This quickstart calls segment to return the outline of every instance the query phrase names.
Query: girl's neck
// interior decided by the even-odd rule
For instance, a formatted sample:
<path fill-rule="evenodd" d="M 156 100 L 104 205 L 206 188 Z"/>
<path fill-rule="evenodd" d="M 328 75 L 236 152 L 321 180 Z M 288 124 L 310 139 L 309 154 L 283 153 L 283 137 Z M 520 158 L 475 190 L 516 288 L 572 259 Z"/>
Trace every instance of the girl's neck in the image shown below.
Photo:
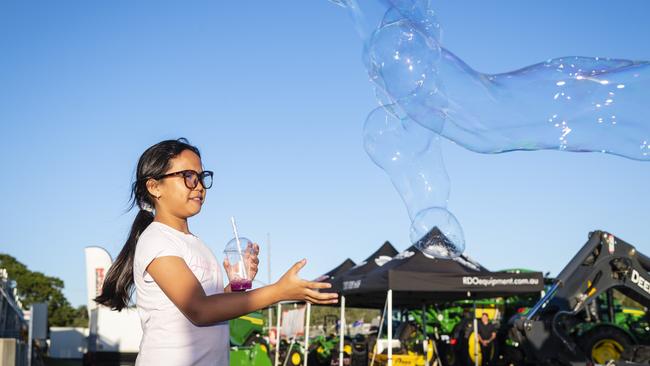
<path fill-rule="evenodd" d="M 188 226 L 187 219 L 175 217 L 171 215 L 166 215 L 163 213 L 156 212 L 154 219 L 154 221 L 160 222 L 186 234 L 190 234 Z"/>

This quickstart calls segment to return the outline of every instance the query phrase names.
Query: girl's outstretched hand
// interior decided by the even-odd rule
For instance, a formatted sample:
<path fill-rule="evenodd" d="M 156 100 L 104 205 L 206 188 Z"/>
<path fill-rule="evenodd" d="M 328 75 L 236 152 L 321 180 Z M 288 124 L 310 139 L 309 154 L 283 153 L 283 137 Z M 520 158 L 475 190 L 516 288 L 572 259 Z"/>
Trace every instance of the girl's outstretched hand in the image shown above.
<path fill-rule="evenodd" d="M 282 300 L 288 301 L 292 300 L 297 301 L 306 301 L 313 304 L 333 304 L 338 302 L 338 294 L 334 293 L 322 293 L 317 290 L 322 289 L 326 289 L 332 286 L 328 283 L 308 281 L 302 279 L 298 276 L 298 272 L 306 265 L 306 258 L 294 264 L 274 285 L 279 292 Z"/>

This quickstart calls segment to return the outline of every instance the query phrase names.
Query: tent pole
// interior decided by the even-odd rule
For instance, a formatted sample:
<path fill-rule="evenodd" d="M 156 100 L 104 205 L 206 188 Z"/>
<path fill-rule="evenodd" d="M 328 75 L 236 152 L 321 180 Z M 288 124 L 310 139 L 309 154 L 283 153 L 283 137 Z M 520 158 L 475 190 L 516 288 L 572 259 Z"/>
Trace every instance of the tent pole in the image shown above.
<path fill-rule="evenodd" d="M 267 309 L 268 313 L 267 334 L 270 334 L 270 331 L 272 327 L 273 322 L 272 315 L 273 309 L 273 305 L 269 305 Z"/>
<path fill-rule="evenodd" d="M 304 349 L 304 366 L 307 366 L 308 361 L 309 347 L 309 334 L 311 307 L 311 303 L 308 302 L 306 308 L 306 313 L 307 311 L 306 318 L 305 336 Z"/>
<path fill-rule="evenodd" d="M 344 353 L 344 348 L 345 326 L 345 296 L 341 296 L 341 300 L 340 321 L 340 332 L 339 347 L 339 365 L 341 366 L 343 365 Z"/>
<path fill-rule="evenodd" d="M 423 341 L 423 345 L 422 343 L 424 356 L 425 366 L 429 366 L 429 361 L 427 356 L 428 354 L 428 337 L 426 323 L 426 305 L 424 302 L 422 305 L 421 321 L 422 323 Z"/>
<path fill-rule="evenodd" d="M 393 338 L 392 327 L 392 313 L 393 309 L 392 298 L 392 291 L 390 288 L 388 291 L 388 297 L 387 301 L 388 303 L 387 307 L 388 319 L 388 361 L 387 366 L 393 366 L 392 357 L 392 342 Z"/>
<path fill-rule="evenodd" d="M 387 306 L 387 302 L 385 302 L 380 322 L 379 329 L 377 334 L 377 338 L 375 344 L 375 348 L 371 351 L 373 352 L 372 359 L 370 365 L 370 366 L 374 366 L 375 358 L 376 356 L 377 344 L 380 339 L 382 333 L 384 321 L 387 309 L 386 306 Z"/>
<path fill-rule="evenodd" d="M 267 232 L 267 261 L 268 279 L 267 277 L 268 284 L 272 284 L 271 265 L 271 248 L 270 233 Z M 268 331 L 271 327 L 273 323 L 272 314 L 272 306 L 269 306 L 268 311 Z"/>
<path fill-rule="evenodd" d="M 292 348 L 295 343 L 295 336 L 291 338 L 290 342 L 285 358 L 283 362 L 283 366 L 286 366 L 291 353 Z"/>
<path fill-rule="evenodd" d="M 478 328 L 477 324 L 476 309 L 476 301 L 474 301 L 473 304 L 473 320 L 474 342 L 474 364 L 475 366 L 479 366 L 478 357 L 478 346 L 479 348 L 478 337 L 479 337 L 477 329 Z"/>
<path fill-rule="evenodd" d="M 278 366 L 279 364 L 280 339 L 281 323 L 281 303 L 277 303 L 276 326 L 276 344 L 275 355 L 274 366 Z"/>
<path fill-rule="evenodd" d="M 435 332 L 432 334 L 431 343 L 435 357 L 436 357 L 437 364 L 435 364 L 439 366 L 442 365 L 442 361 L 441 361 L 439 352 L 437 347 L 437 343 L 436 343 L 439 338 L 438 332 L 435 326 L 433 330 Z"/>
<path fill-rule="evenodd" d="M 267 332 L 270 331 L 271 328 L 273 323 L 273 318 L 272 314 L 273 310 L 273 306 L 269 306 L 267 309 L 268 313 L 267 326 Z"/>

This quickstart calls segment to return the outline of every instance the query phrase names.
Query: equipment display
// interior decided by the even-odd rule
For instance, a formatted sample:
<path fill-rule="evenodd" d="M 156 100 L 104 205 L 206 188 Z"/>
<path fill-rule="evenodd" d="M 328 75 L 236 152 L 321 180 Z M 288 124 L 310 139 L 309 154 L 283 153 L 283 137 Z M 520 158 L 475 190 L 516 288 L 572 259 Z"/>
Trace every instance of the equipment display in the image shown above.
<path fill-rule="evenodd" d="M 510 335 L 512 342 L 522 348 L 524 358 L 521 362 L 543 365 L 585 365 L 590 363 L 603 364 L 614 362 L 621 365 L 636 362 L 650 363 L 648 348 L 648 315 L 641 309 L 625 309 L 615 297 L 615 292 L 646 308 L 650 306 L 649 280 L 650 259 L 628 243 L 606 232 L 596 231 L 590 233 L 588 241 L 558 275 L 555 282 L 542 299 L 528 313 L 513 320 Z"/>

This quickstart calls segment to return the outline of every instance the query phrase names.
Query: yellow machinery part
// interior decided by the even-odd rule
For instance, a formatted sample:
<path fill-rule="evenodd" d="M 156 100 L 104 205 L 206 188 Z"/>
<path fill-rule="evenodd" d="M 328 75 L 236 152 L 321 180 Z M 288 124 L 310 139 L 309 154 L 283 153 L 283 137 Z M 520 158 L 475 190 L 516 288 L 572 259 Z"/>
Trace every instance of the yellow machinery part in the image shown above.
<path fill-rule="evenodd" d="M 599 364 L 605 364 L 611 360 L 618 360 L 624 348 L 620 343 L 612 339 L 606 338 L 600 340 L 593 345 L 591 352 L 591 356 L 594 361 Z"/>
<path fill-rule="evenodd" d="M 350 355 L 352 354 L 352 346 L 348 344 L 344 345 L 344 346 L 343 350 L 345 354 Z"/>
<path fill-rule="evenodd" d="M 482 364 L 482 356 L 480 344 L 476 339 L 475 331 L 470 334 L 470 336 L 468 339 L 468 351 L 470 359 L 473 365 L 476 361 L 475 358 L 478 358 L 478 365 Z"/>
<path fill-rule="evenodd" d="M 422 354 L 419 354 L 408 350 L 408 354 L 393 354 L 393 366 L 425 366 L 425 360 Z M 375 357 L 375 365 L 382 366 L 387 365 L 388 359 L 387 354 L 377 354 Z M 430 362 L 434 355 L 433 345 L 431 339 L 428 346 L 427 357 Z M 370 361 L 374 355 L 371 353 L 369 353 L 368 358 Z"/>
<path fill-rule="evenodd" d="M 291 359 L 290 360 L 292 365 L 296 366 L 300 365 L 301 362 L 301 358 L 299 353 L 296 352 L 291 355 Z"/>

